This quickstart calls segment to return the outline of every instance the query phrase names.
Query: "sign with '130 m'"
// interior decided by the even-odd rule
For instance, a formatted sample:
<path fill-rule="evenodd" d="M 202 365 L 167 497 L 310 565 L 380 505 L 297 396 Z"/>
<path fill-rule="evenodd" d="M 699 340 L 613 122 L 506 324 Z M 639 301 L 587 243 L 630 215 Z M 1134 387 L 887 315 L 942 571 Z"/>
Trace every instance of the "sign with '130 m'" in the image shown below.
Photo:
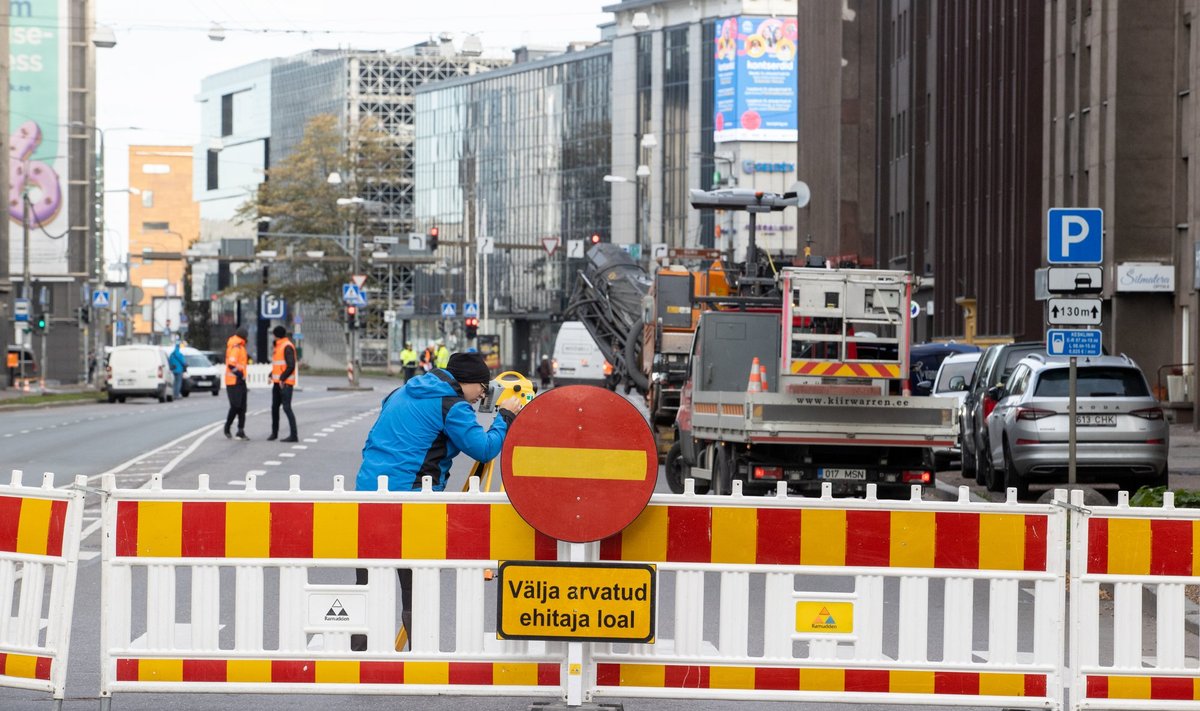
<path fill-rule="evenodd" d="M 647 564 L 585 563 L 566 563 L 506 561 L 499 567 L 498 624 L 497 635 L 502 639 L 555 640 L 606 642 L 654 642 L 656 567 Z"/>

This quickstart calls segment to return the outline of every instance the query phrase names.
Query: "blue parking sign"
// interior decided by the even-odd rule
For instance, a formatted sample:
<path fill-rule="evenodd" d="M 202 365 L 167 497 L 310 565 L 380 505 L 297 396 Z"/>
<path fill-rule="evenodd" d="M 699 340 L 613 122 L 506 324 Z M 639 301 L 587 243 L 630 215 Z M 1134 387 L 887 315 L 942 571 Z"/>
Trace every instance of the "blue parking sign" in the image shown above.
<path fill-rule="evenodd" d="M 1099 208 L 1051 208 L 1048 212 L 1047 235 L 1047 260 L 1049 264 L 1101 264 L 1103 260 L 1103 211 Z"/>

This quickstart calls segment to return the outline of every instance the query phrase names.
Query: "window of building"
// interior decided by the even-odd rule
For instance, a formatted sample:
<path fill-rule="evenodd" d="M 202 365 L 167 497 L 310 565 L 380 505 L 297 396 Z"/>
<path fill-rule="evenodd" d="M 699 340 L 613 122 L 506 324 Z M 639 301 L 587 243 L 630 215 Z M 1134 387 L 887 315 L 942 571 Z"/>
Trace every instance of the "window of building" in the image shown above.
<path fill-rule="evenodd" d="M 209 190 L 215 190 L 219 188 L 218 171 L 219 161 L 218 163 L 219 151 L 210 148 L 207 152 L 206 177 L 206 188 Z"/>
<path fill-rule="evenodd" d="M 147 232 L 168 231 L 170 228 L 170 223 L 165 221 L 144 221 L 142 224 L 142 231 Z"/>
<path fill-rule="evenodd" d="M 141 196 L 142 208 L 152 208 L 154 204 L 154 191 L 150 190 L 143 190 Z"/>
<path fill-rule="evenodd" d="M 684 246 L 683 238 L 687 233 L 686 226 L 689 207 L 688 199 L 687 168 L 688 158 L 687 137 L 689 82 L 688 26 L 668 28 L 664 33 L 663 122 L 662 158 L 663 220 L 663 240 L 673 246 Z"/>
<path fill-rule="evenodd" d="M 221 97 L 221 137 L 233 135 L 233 94 L 226 94 Z"/>

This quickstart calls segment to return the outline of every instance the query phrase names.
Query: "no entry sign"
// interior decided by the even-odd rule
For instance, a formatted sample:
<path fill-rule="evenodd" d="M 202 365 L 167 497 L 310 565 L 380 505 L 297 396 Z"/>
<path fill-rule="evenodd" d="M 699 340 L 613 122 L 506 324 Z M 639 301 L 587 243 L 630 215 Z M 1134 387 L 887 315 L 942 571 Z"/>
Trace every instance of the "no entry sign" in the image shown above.
<path fill-rule="evenodd" d="M 502 475 L 505 491 L 518 514 L 534 529 L 559 540 L 581 543 L 603 539 L 619 532 L 641 513 L 654 490 L 658 468 L 657 452 L 649 425 L 633 404 L 611 391 L 591 386 L 564 386 L 541 394 L 526 406 L 508 431 L 502 452 Z"/>

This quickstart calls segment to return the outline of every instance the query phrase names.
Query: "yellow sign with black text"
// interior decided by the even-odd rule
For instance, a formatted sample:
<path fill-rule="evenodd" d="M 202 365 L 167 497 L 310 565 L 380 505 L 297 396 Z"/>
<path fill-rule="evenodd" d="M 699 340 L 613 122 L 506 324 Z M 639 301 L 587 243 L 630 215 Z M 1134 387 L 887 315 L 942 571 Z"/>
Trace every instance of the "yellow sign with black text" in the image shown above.
<path fill-rule="evenodd" d="M 814 601 L 797 601 L 796 606 L 796 631 L 802 633 L 849 634 L 853 633 L 853 610 L 854 606 L 852 602 Z"/>
<path fill-rule="evenodd" d="M 653 643 L 655 630 L 656 566 L 645 564 L 586 563 L 506 561 L 499 566 L 498 625 L 497 637 L 509 639 Z"/>

